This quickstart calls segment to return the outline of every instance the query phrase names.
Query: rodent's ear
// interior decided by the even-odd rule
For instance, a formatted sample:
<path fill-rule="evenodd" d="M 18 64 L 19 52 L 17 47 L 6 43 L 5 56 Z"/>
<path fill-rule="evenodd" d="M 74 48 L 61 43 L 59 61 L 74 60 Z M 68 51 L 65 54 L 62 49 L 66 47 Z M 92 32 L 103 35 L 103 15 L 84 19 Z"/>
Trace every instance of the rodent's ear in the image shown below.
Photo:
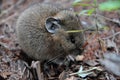
<path fill-rule="evenodd" d="M 45 26 L 48 32 L 53 33 L 54 33 L 59 29 L 61 28 L 60 21 L 59 19 L 51 18 L 47 18 L 46 23 L 45 21 Z"/>

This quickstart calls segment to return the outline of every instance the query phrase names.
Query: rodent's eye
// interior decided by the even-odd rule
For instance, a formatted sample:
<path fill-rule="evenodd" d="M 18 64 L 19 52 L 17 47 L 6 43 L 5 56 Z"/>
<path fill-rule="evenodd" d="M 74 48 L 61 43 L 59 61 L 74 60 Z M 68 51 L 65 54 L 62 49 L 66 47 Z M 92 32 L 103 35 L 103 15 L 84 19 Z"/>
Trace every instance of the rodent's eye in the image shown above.
<path fill-rule="evenodd" d="M 75 43 L 75 38 L 72 36 L 70 36 L 70 39 L 72 43 Z"/>

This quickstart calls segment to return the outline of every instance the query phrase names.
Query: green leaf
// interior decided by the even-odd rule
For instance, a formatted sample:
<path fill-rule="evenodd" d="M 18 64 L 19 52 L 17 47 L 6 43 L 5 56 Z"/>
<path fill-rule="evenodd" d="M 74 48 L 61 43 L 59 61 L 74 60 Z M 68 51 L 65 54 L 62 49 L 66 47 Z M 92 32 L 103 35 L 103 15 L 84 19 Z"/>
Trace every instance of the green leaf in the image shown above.
<path fill-rule="evenodd" d="M 88 10 L 83 10 L 78 14 L 81 15 L 86 15 L 87 13 L 88 16 L 92 15 L 95 10 L 96 9 L 92 9 Z"/>
<path fill-rule="evenodd" d="M 92 9 L 88 10 L 88 15 L 92 15 L 95 10 L 96 9 Z"/>
<path fill-rule="evenodd" d="M 76 3 L 74 4 L 73 2 L 73 6 L 84 6 L 82 7 L 89 6 L 93 6 L 93 4 L 88 4 L 80 3 Z"/>
<path fill-rule="evenodd" d="M 110 1 L 104 2 L 98 5 L 100 6 L 98 8 L 103 11 L 110 11 L 120 9 L 120 0 L 115 0 L 117 1 Z"/>
<path fill-rule="evenodd" d="M 72 5 L 75 6 L 92 6 L 94 4 L 86 4 L 82 2 L 88 1 L 90 0 L 75 0 Z"/>

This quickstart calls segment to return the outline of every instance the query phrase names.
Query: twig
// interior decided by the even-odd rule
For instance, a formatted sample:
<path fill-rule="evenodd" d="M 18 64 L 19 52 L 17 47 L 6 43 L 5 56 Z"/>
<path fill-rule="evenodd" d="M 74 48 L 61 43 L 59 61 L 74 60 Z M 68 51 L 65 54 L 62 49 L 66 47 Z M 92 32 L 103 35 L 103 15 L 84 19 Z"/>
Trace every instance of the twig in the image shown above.
<path fill-rule="evenodd" d="M 2 24 L 6 22 L 11 19 L 13 19 L 13 17 L 15 17 L 19 15 L 19 13 L 14 13 L 13 15 L 8 17 L 8 18 L 5 19 L 0 21 L 0 24 Z"/>
<path fill-rule="evenodd" d="M 9 47 L 10 46 L 8 46 L 4 43 L 0 42 L 0 45 L 4 47 L 6 49 L 10 50 Z"/>
<path fill-rule="evenodd" d="M 95 5 L 95 17 L 96 29 L 98 37 L 98 42 L 99 44 L 101 49 L 102 49 L 102 45 L 100 40 L 99 37 L 99 28 L 97 23 L 98 19 L 97 12 L 98 14 L 98 8 L 97 7 L 98 3 L 97 0 L 96 0 Z"/>
<path fill-rule="evenodd" d="M 119 34 L 120 34 L 120 32 L 118 32 L 114 33 L 114 34 L 109 36 L 105 38 L 101 38 L 104 39 L 108 39 L 113 37 Z"/>
<path fill-rule="evenodd" d="M 113 19 L 111 19 L 99 14 L 96 15 L 102 17 L 105 19 L 109 21 L 111 21 L 115 23 L 120 24 L 120 21 L 117 21 Z"/>
<path fill-rule="evenodd" d="M 120 21 L 112 19 L 109 18 L 99 14 L 94 14 L 90 15 L 91 16 L 98 16 L 103 18 L 109 21 L 116 23 L 120 25 Z M 89 15 L 88 14 L 84 14 L 84 15 L 89 16 Z"/>
<path fill-rule="evenodd" d="M 9 8 L 8 9 L 3 11 L 2 13 L 1 11 L 0 17 L 0 19 L 3 15 L 11 13 L 12 10 L 17 6 L 26 1 L 24 0 L 18 0 L 18 2 L 17 3 L 13 5 Z"/>
<path fill-rule="evenodd" d="M 33 77 L 34 75 L 35 80 L 43 80 L 43 73 L 41 72 L 40 61 L 32 61 L 31 67 L 33 72 Z"/>

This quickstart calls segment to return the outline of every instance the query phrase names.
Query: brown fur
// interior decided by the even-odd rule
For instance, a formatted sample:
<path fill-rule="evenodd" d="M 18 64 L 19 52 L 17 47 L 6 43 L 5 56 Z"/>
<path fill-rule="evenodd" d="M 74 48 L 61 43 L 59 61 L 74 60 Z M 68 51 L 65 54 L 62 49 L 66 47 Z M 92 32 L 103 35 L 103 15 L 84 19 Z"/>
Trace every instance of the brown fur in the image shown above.
<path fill-rule="evenodd" d="M 84 40 L 83 37 L 82 33 L 71 33 L 69 34 L 64 31 L 72 30 L 76 30 L 81 29 L 80 23 L 78 18 L 74 12 L 65 10 L 64 8 L 59 7 L 48 4 L 37 4 L 29 8 L 22 13 L 18 19 L 17 24 L 16 30 L 19 43 L 21 47 L 26 53 L 29 56 L 34 59 L 43 61 L 44 60 L 52 59 L 53 58 L 60 54 L 63 54 L 62 58 L 71 53 L 74 53 L 75 50 L 80 48 L 82 45 Z M 48 17 L 53 17 L 61 20 L 62 29 L 60 29 L 54 34 L 49 33 L 46 29 L 45 26 L 45 22 Z M 75 39 L 75 43 L 71 42 L 70 37 L 71 36 Z"/>

